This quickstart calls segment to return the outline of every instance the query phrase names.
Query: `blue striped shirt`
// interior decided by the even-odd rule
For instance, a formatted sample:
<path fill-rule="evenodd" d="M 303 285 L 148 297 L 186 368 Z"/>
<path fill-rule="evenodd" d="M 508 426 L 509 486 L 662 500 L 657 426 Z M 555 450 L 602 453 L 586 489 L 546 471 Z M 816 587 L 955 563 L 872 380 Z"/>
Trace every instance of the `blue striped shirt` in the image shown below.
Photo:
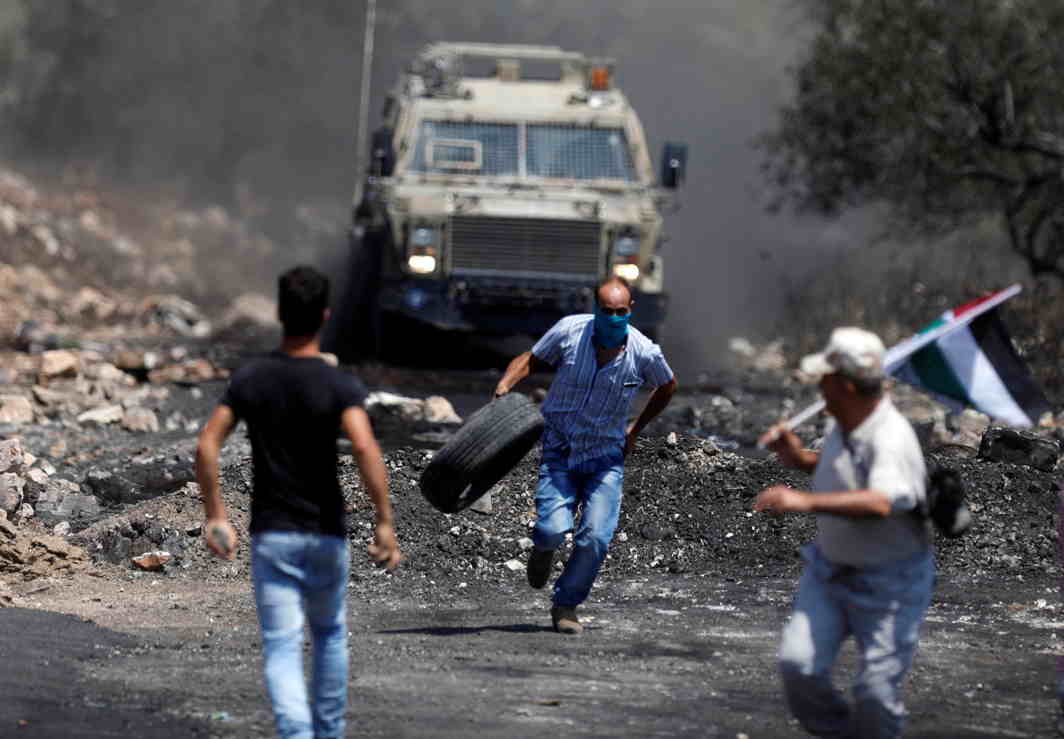
<path fill-rule="evenodd" d="M 622 450 L 625 442 L 626 426 L 633 398 L 643 385 L 655 388 L 672 381 L 674 375 L 658 346 L 633 327 L 629 327 L 626 348 L 615 358 L 599 369 L 593 342 L 593 315 L 581 314 L 562 318 L 533 347 L 532 352 L 536 358 L 554 367 L 557 373 L 542 408 L 546 424 L 543 440 L 544 452 L 554 452 L 567 456 L 569 467 Z"/>

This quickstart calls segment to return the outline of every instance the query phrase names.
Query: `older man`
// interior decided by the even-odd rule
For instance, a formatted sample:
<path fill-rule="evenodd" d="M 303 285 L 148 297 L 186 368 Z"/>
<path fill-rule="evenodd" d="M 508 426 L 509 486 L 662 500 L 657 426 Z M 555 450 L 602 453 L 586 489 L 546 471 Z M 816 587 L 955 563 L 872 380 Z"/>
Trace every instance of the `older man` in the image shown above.
<path fill-rule="evenodd" d="M 634 302 L 627 282 L 614 277 L 597 288 L 595 313 L 569 316 L 556 323 L 531 349 L 515 358 L 496 387 L 496 397 L 505 394 L 533 371 L 553 368 L 557 373 L 542 408 L 546 423 L 539 480 L 536 493 L 537 521 L 533 537 L 534 547 L 527 566 L 528 583 L 534 588 L 543 588 L 549 579 L 554 553 L 574 526 L 578 506 L 583 508 L 574 538 L 572 554 L 554 587 L 551 617 L 556 632 L 574 634 L 583 631 L 575 610 L 587 598 L 613 536 L 621 506 L 624 460 L 642 429 L 667 406 L 678 384 L 659 347 L 628 323 Z M 635 423 L 627 425 L 633 397 L 644 385 L 655 389 Z"/>
<path fill-rule="evenodd" d="M 896 409 L 884 391 L 884 347 L 878 336 L 857 328 L 836 328 L 825 351 L 802 359 L 801 369 L 808 375 L 818 378 L 827 411 L 835 418 L 820 452 L 803 449 L 797 436 L 782 426 L 773 427 L 761 440 L 789 466 L 813 473 L 812 492 L 777 486 L 762 491 L 755 501 L 754 510 L 775 513 L 817 513 L 818 537 L 802 551 L 806 564 L 791 617 L 784 629 L 780 651 L 780 666 L 786 695 L 791 710 L 808 732 L 821 737 L 900 737 L 904 714 L 899 687 L 911 664 L 920 628 L 931 598 L 935 569 L 928 522 L 913 513 L 925 498 L 925 466 L 922 452 L 912 427 Z M 834 689 L 829 675 L 843 639 L 854 636 L 861 661 L 852 706 Z"/>

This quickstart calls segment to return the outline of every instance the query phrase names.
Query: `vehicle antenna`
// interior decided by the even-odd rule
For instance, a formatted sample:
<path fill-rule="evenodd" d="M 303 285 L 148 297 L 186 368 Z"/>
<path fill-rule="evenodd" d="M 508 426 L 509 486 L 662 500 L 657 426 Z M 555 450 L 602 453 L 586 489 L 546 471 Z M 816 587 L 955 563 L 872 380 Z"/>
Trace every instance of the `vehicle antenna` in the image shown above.
<path fill-rule="evenodd" d="M 376 0 L 366 0 L 363 52 L 361 71 L 359 108 L 358 117 L 356 160 L 356 179 L 353 202 L 356 205 L 361 202 L 365 177 L 367 173 L 366 159 L 370 85 L 371 81 L 376 8 Z"/>

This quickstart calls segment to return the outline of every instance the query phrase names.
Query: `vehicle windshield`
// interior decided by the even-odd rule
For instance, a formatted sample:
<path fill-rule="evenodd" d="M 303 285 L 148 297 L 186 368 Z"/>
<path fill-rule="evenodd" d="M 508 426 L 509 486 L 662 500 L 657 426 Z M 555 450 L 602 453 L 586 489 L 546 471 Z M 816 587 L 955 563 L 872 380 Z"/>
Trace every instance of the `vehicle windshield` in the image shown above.
<path fill-rule="evenodd" d="M 519 176 L 586 180 L 607 179 L 634 181 L 636 177 L 627 139 L 623 129 L 554 124 L 510 124 L 437 121 L 422 121 L 415 154 L 414 171 L 449 174 L 462 173 L 502 176 Z M 522 147 L 525 159 L 521 161 Z"/>
<path fill-rule="evenodd" d="M 579 179 L 616 179 L 631 181 L 635 179 L 627 140 L 623 130 L 618 128 L 596 128 L 562 125 L 527 125 L 527 173 L 532 176 Z"/>
<path fill-rule="evenodd" d="M 519 132 L 517 124 L 472 123 L 435 121 L 422 121 L 414 165 L 414 170 L 435 173 L 468 173 L 505 176 L 518 174 L 518 142 Z"/>

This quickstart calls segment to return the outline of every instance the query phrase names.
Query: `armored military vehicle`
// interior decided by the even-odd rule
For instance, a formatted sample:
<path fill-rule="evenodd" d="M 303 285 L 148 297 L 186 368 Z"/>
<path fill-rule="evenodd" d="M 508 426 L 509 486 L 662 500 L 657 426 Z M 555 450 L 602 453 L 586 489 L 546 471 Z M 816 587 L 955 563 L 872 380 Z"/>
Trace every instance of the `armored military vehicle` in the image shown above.
<path fill-rule="evenodd" d="M 678 144 L 665 144 L 660 181 L 656 180 L 644 133 L 636 112 L 614 82 L 614 61 L 593 59 L 553 47 L 440 42 L 424 48 L 387 97 L 380 126 L 373 134 L 369 170 L 356 195 L 352 244 L 359 252 L 353 277 L 363 285 L 361 300 L 337 320 L 369 323 L 369 342 L 377 348 L 404 332 L 387 330 L 395 318 L 444 330 L 500 335 L 539 335 L 563 315 L 592 310 L 595 283 L 614 273 L 630 281 L 636 302 L 632 322 L 651 337 L 658 337 L 667 309 L 661 248 L 664 239 L 662 211 L 674 205 L 673 191 L 684 178 L 686 148 Z"/>

